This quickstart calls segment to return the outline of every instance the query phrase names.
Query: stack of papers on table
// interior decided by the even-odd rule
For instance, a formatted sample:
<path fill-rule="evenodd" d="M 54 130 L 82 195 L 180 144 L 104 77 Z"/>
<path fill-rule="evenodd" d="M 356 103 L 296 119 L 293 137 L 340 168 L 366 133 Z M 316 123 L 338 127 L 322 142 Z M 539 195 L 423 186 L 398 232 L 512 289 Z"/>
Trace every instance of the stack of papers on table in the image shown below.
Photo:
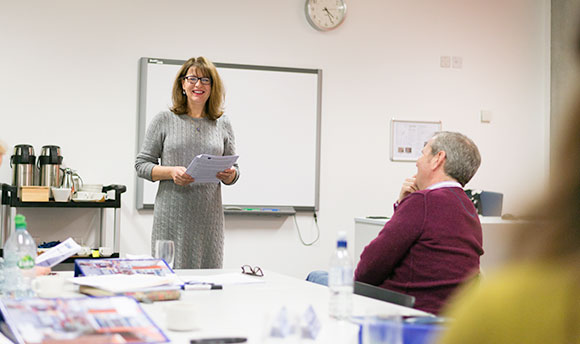
<path fill-rule="evenodd" d="M 130 295 L 140 301 L 147 302 L 163 300 L 174 300 L 180 298 L 182 282 L 169 267 L 164 260 L 156 259 L 76 259 L 75 264 L 75 276 L 81 276 L 71 279 L 72 283 L 79 285 L 79 292 L 95 296 Z"/>
<path fill-rule="evenodd" d="M 180 299 L 181 293 L 181 285 L 176 283 L 176 279 L 172 276 L 165 277 L 153 275 L 128 275 L 118 274 L 114 275 L 88 276 L 72 278 L 71 281 L 75 284 L 79 285 L 79 291 L 85 294 L 95 296 L 103 296 L 124 295 L 133 297 L 139 301 L 146 302 Z"/>
<path fill-rule="evenodd" d="M 168 286 L 173 286 L 176 279 L 172 278 L 152 275 L 125 275 L 119 274 L 117 275 L 85 276 L 73 278 L 71 281 L 77 285 L 86 286 L 102 289 L 114 293 L 119 293 L 139 290 L 143 290 L 155 287 Z"/>

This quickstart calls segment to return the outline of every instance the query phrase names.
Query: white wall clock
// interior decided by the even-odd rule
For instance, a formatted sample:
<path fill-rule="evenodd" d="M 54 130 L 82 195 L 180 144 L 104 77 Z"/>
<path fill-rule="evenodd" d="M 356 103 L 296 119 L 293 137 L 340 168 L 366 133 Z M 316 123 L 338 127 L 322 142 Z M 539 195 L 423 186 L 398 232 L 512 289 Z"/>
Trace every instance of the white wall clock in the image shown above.
<path fill-rule="evenodd" d="M 344 22 L 347 10 L 345 0 L 306 0 L 305 11 L 308 22 L 316 29 L 322 31 L 326 31 L 334 29 Z"/>

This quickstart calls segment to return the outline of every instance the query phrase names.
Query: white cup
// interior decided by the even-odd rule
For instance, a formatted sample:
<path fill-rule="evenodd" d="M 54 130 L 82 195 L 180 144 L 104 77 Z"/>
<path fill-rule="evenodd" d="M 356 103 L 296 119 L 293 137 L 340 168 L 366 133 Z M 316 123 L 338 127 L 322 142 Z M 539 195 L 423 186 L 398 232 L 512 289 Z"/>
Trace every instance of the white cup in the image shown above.
<path fill-rule="evenodd" d="M 164 305 L 164 307 L 166 318 L 166 325 L 167 329 L 175 331 L 190 331 L 196 328 L 196 324 L 198 323 L 197 314 L 194 304 L 189 302 L 174 302 Z"/>
<path fill-rule="evenodd" d="M 109 247 L 99 247 L 99 255 L 102 257 L 110 257 L 113 253 L 113 248 Z"/>
<path fill-rule="evenodd" d="M 81 246 L 81 248 L 77 253 L 78 256 L 82 257 L 86 257 L 92 254 L 92 249 L 90 247 L 86 246 Z"/>
<path fill-rule="evenodd" d="M 32 288 L 38 297 L 45 298 L 53 298 L 62 296 L 63 290 L 64 292 L 65 279 L 58 275 L 46 275 L 42 276 L 37 276 L 32 282 Z"/>

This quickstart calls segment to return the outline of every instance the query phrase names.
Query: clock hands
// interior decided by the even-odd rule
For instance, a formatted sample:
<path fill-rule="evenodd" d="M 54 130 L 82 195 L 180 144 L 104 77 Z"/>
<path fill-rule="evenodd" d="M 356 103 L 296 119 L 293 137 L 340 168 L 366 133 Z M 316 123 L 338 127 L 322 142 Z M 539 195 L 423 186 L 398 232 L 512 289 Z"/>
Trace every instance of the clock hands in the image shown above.
<path fill-rule="evenodd" d="M 336 17 L 329 11 L 327 7 L 324 7 L 323 10 L 324 12 L 325 10 L 326 14 L 328 17 L 331 23 L 334 23 L 333 17 L 334 18 Z"/>

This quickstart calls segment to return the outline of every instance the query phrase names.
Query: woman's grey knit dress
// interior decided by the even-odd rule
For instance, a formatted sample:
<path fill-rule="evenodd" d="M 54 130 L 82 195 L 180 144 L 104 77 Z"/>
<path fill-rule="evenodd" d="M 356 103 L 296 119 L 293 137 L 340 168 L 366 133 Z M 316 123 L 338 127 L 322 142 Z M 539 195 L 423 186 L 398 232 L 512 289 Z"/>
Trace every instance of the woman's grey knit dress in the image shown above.
<path fill-rule="evenodd" d="M 155 241 L 162 239 L 175 241 L 175 257 L 174 268 L 183 269 L 212 268 L 221 268 L 223 260 L 224 222 L 221 193 L 221 183 L 192 184 L 187 186 L 176 185 L 172 180 L 161 180 L 159 184 L 154 206 L 154 215 L 152 237 L 152 253 L 154 248 Z M 150 180 L 153 167 L 159 164 L 159 158 L 161 166 L 188 166 L 194 156 L 201 154 L 230 155 L 235 154 L 235 141 L 231 125 L 225 114 L 216 120 L 204 118 L 193 118 L 186 115 L 178 115 L 166 110 L 152 119 L 146 134 L 141 153 L 137 156 L 135 166 L 138 176 Z M 234 167 L 237 171 L 236 181 L 239 176 L 237 163 Z"/>

